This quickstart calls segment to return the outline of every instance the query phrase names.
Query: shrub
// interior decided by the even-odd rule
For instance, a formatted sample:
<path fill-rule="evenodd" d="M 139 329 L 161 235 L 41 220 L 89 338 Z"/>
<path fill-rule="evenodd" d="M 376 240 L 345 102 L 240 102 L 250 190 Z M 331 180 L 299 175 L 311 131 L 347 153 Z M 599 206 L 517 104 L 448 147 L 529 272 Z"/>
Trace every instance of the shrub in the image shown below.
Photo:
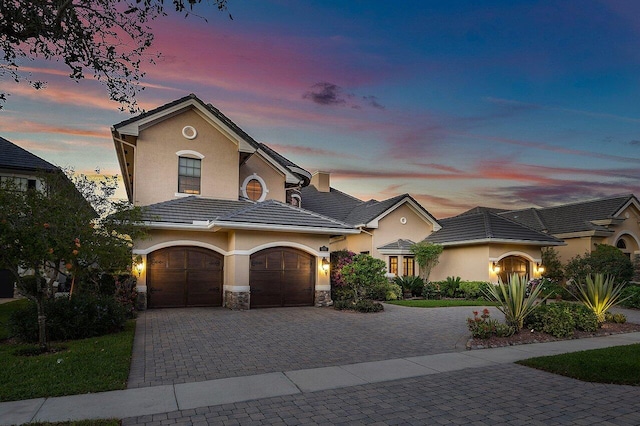
<path fill-rule="evenodd" d="M 626 323 L 627 319 L 625 315 L 621 313 L 618 313 L 614 314 L 606 311 L 605 316 L 605 322 L 616 323 L 622 324 Z"/>
<path fill-rule="evenodd" d="M 633 264 L 629 258 L 617 248 L 609 245 L 602 244 L 598 244 L 594 252 L 586 253 L 582 256 L 578 255 L 570 260 L 566 267 L 566 276 L 578 282 L 584 282 L 587 276 L 593 274 L 601 274 L 616 277 L 617 282 L 627 282 L 632 280 L 634 272 Z"/>
<path fill-rule="evenodd" d="M 640 309 L 640 286 L 628 286 L 623 289 L 621 296 L 621 299 L 623 299 L 619 304 L 619 305 L 627 308 L 631 308 Z"/>
<path fill-rule="evenodd" d="M 437 283 L 431 282 L 430 282 L 425 285 L 424 284 L 423 290 L 421 296 L 425 298 L 426 299 L 440 299 L 441 297 L 441 291 Z"/>
<path fill-rule="evenodd" d="M 541 250 L 542 265 L 543 264 L 546 270 L 542 273 L 542 277 L 552 281 L 558 282 L 562 282 L 565 277 L 565 272 L 556 249 L 552 247 L 546 247 Z"/>
<path fill-rule="evenodd" d="M 506 324 L 500 323 L 495 319 L 491 319 L 490 316 L 489 310 L 485 308 L 480 315 L 478 311 L 473 311 L 474 317 L 472 318 L 467 318 L 467 325 L 474 338 L 487 339 L 494 335 L 501 337 L 509 337 L 515 333 L 515 328 Z"/>
<path fill-rule="evenodd" d="M 383 283 L 382 282 L 374 285 L 368 288 L 366 296 L 367 298 L 375 300 L 402 300 L 402 288 L 396 283 L 387 281 Z"/>
<path fill-rule="evenodd" d="M 355 255 L 355 253 L 347 250 L 341 250 L 330 253 L 330 279 L 332 291 L 332 300 L 346 300 L 350 298 L 349 289 L 347 288 L 342 276 L 341 271 L 344 266 L 352 262 Z"/>
<path fill-rule="evenodd" d="M 414 276 L 406 276 L 402 277 L 395 277 L 394 281 L 397 285 L 401 286 L 403 290 L 407 292 L 410 291 L 413 296 L 421 296 L 424 285 L 424 281 L 420 277 Z"/>
<path fill-rule="evenodd" d="M 46 320 L 46 326 L 51 340 L 74 340 L 98 336 L 122 330 L 126 321 L 125 311 L 113 296 L 99 296 L 87 294 L 69 298 L 63 298 L 51 299 L 46 302 L 45 308 L 47 313 Z M 10 335 L 29 342 L 38 342 L 37 311 L 34 303 L 23 309 L 14 312 L 10 318 L 9 327 Z"/>
<path fill-rule="evenodd" d="M 462 281 L 459 284 L 460 293 L 461 292 L 465 299 L 475 300 L 483 296 L 485 290 L 487 290 L 490 284 L 485 282 L 479 281 Z"/>
<path fill-rule="evenodd" d="M 415 244 L 410 247 L 411 252 L 415 255 L 415 259 L 418 264 L 420 269 L 419 271 L 425 282 L 429 282 L 429 276 L 431 271 L 439 262 L 439 257 L 443 251 L 443 246 L 436 244 L 423 241 Z"/>
<path fill-rule="evenodd" d="M 450 298 L 459 297 L 461 292 L 460 288 L 461 278 L 459 277 L 454 277 L 450 276 L 452 277 L 447 277 L 446 281 L 439 282 L 440 289 L 442 296 Z"/>
<path fill-rule="evenodd" d="M 615 284 L 615 277 L 606 277 L 602 274 L 597 274 L 593 277 L 587 274 L 585 281 L 577 283 L 577 292 L 574 296 L 582 303 L 596 314 L 599 323 L 602 324 L 605 320 L 605 312 L 610 308 L 616 305 L 621 299 L 621 294 L 624 287 L 624 283 Z"/>
<path fill-rule="evenodd" d="M 537 299 L 540 293 L 542 287 L 538 286 L 531 290 L 529 297 L 526 297 L 527 283 L 526 279 L 514 273 L 506 285 L 500 280 L 497 286 L 492 285 L 488 286 L 484 293 L 488 300 L 498 302 L 498 308 L 505 316 L 507 324 L 515 327 L 517 331 L 523 328 L 523 322 L 526 316 L 537 307 Z"/>
<path fill-rule="evenodd" d="M 339 310 L 351 310 L 364 313 L 376 312 L 383 311 L 384 309 L 383 305 L 377 302 L 367 299 L 363 299 L 356 302 L 347 300 L 343 300 L 334 302 L 334 309 Z"/>
<path fill-rule="evenodd" d="M 545 332 L 557 337 L 568 337 L 572 335 L 576 329 L 586 331 L 596 331 L 598 326 L 597 319 L 594 313 L 584 306 L 565 302 L 559 302 L 540 306 L 526 317 L 524 323 L 527 328 Z"/>
<path fill-rule="evenodd" d="M 575 300 L 575 298 L 571 292 L 563 285 L 558 282 L 548 278 L 542 278 L 540 281 L 540 285 L 542 286 L 541 295 L 548 298 L 555 299 L 571 300 Z"/>
<path fill-rule="evenodd" d="M 374 258 L 367 254 L 359 254 L 354 257 L 352 262 L 344 266 L 340 271 L 346 287 L 350 289 L 353 300 L 357 302 L 367 294 L 370 288 L 374 288 L 380 285 L 388 283 L 388 280 L 385 275 L 386 269 L 386 265 L 384 261 Z"/>
<path fill-rule="evenodd" d="M 127 318 L 136 318 L 136 307 L 138 296 L 135 277 L 125 275 L 123 276 L 117 277 L 114 283 L 115 290 L 114 291 L 116 300 L 123 308 L 126 314 Z"/>

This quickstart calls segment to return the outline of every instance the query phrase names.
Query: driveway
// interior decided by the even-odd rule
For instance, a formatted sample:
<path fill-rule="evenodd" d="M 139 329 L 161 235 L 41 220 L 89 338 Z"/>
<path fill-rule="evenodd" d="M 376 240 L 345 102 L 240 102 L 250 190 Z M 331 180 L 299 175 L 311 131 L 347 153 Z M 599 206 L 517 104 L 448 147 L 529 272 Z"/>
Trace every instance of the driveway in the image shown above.
<path fill-rule="evenodd" d="M 316 307 L 260 309 L 245 311 L 232 311 L 222 308 L 161 309 L 142 312 L 138 320 L 129 383 L 129 388 L 181 383 L 282 371 L 320 367 L 448 352 L 463 351 L 469 334 L 465 321 L 478 307 L 432 308 L 410 308 L 386 305 L 383 313 L 363 314 Z M 491 308 L 493 316 L 499 314 L 495 308 Z"/>

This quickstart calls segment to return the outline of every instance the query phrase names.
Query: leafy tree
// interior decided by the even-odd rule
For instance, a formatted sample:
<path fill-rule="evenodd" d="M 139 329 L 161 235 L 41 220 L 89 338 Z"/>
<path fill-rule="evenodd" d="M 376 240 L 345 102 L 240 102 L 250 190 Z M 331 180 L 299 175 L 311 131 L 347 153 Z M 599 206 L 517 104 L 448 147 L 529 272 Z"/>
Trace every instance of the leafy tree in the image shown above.
<path fill-rule="evenodd" d="M 443 246 L 423 241 L 415 244 L 410 249 L 415 256 L 415 258 L 420 268 L 420 275 L 423 279 L 425 283 L 429 282 L 429 276 L 431 271 L 439 262 L 439 258 L 443 250 Z"/>
<path fill-rule="evenodd" d="M 628 257 L 624 253 L 614 246 L 603 244 L 598 244 L 595 251 L 576 256 L 569 261 L 565 268 L 567 277 L 579 282 L 585 282 L 587 275 L 603 274 L 615 277 L 616 282 L 627 282 L 632 279 L 634 272 L 634 266 Z"/>
<path fill-rule="evenodd" d="M 83 79 L 86 73 L 91 74 L 107 87 L 110 98 L 133 112 L 138 110 L 135 97 L 140 90 L 139 80 L 145 75 L 140 66 L 153 42 L 154 37 L 149 22 L 167 14 L 164 0 L 2 0 L 0 6 L 0 78 L 8 77 L 17 82 L 25 80 L 37 90 L 45 86 L 43 81 L 34 81 L 22 74 L 20 69 L 22 60 L 39 58 L 47 60 L 63 61 L 70 71 L 70 78 L 77 81 Z M 166 0 L 171 9 L 188 17 L 196 4 L 212 5 L 221 11 L 227 11 L 227 0 Z M 0 93 L 0 101 L 6 100 L 6 93 Z M 153 64 L 153 57 L 149 55 L 149 61 Z"/>
<path fill-rule="evenodd" d="M 564 280 L 564 269 L 558 255 L 558 252 L 552 247 L 546 247 L 541 249 L 542 259 L 542 263 L 545 269 L 542 275 L 543 278 L 547 278 L 557 282 L 560 282 Z"/>
<path fill-rule="evenodd" d="M 43 190 L 19 190 L 10 179 L 0 182 L 0 267 L 13 271 L 20 292 L 37 303 L 38 310 L 39 342 L 43 351 L 47 349 L 45 300 L 53 295 L 53 285 L 60 274 L 68 274 L 74 283 L 78 278 L 97 283 L 100 275 L 116 273 L 126 269 L 131 263 L 132 238 L 141 238 L 145 231 L 137 225 L 141 219 L 141 210 L 119 202 L 111 202 L 109 198 L 115 189 L 115 177 L 96 183 L 82 176 L 71 179 L 61 172 L 43 174 L 39 179 L 43 184 Z"/>
<path fill-rule="evenodd" d="M 359 254 L 354 257 L 352 262 L 344 266 L 341 270 L 341 274 L 346 286 L 353 296 L 353 301 L 356 303 L 365 297 L 371 288 L 382 285 L 387 283 L 388 281 L 385 275 L 386 271 L 386 265 L 384 261 L 374 258 L 367 254 Z"/>

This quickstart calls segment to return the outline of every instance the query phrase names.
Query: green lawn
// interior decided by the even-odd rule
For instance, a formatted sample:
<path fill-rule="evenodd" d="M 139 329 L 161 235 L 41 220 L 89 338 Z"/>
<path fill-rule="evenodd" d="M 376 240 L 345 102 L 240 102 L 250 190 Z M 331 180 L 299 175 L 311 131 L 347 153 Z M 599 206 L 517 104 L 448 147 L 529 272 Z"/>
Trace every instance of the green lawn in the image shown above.
<path fill-rule="evenodd" d="M 87 339 L 53 344 L 54 348 L 61 345 L 67 349 L 59 352 L 35 356 L 18 356 L 18 351 L 35 345 L 17 345 L 4 342 L 0 343 L 0 369 L 2 376 L 0 383 L 0 401 L 6 401 L 97 392 L 120 389 L 125 389 L 129 370 L 135 326 L 135 321 L 129 321 L 123 332 Z M 5 312 L 15 308 L 16 301 L 1 306 L 3 314 L 9 316 Z M 0 332 L 6 336 L 6 326 L 4 322 L 0 326 Z"/>
<path fill-rule="evenodd" d="M 495 306 L 495 303 L 486 301 L 479 300 L 449 299 L 444 299 L 436 300 L 427 299 L 423 300 L 413 300 L 391 301 L 385 302 L 387 303 L 401 306 L 426 308 L 443 307 L 470 306 Z"/>
<path fill-rule="evenodd" d="M 542 357 L 519 361 L 519 364 L 584 381 L 601 383 L 640 386 L 640 344 L 621 346 Z"/>

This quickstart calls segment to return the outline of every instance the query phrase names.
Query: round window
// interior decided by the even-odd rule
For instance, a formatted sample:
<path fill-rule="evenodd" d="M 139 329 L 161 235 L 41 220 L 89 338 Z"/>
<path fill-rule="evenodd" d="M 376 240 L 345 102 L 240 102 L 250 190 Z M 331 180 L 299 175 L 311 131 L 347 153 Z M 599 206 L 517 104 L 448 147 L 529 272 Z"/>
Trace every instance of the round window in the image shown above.
<path fill-rule="evenodd" d="M 259 201 L 263 194 L 263 188 L 261 183 L 256 179 L 251 179 L 246 186 L 246 193 L 248 198 L 253 201 Z"/>

